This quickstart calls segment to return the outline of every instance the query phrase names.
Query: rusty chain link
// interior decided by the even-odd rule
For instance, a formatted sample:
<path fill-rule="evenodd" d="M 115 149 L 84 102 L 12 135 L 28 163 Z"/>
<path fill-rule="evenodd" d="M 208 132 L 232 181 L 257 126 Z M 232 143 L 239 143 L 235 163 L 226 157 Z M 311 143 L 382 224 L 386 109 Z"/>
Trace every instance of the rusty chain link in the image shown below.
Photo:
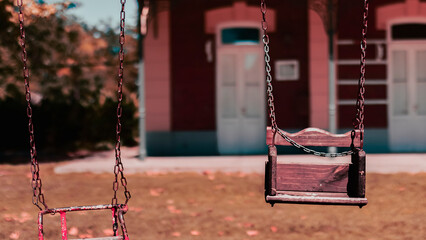
<path fill-rule="evenodd" d="M 23 0 L 17 0 L 18 12 L 19 25 L 20 33 L 20 45 L 22 49 L 21 58 L 23 65 L 23 74 L 25 89 L 25 94 L 27 105 L 27 110 L 29 138 L 30 148 L 31 170 L 31 185 L 33 194 L 32 199 L 32 203 L 36 206 L 42 211 L 41 203 L 46 210 L 48 207 L 45 201 L 44 193 L 43 195 L 42 190 L 42 182 L 39 171 L 39 166 L 37 158 L 37 152 L 35 144 L 35 138 L 33 120 L 32 116 L 31 95 L 30 87 L 29 70 L 27 64 L 27 60 L 28 58 L 26 48 L 26 37 L 24 25 Z"/>
<path fill-rule="evenodd" d="M 358 83 L 358 88 L 359 90 L 356 103 L 356 117 L 353 122 L 354 129 L 360 130 L 361 134 L 360 138 L 361 144 L 361 150 L 363 146 L 364 136 L 364 116 L 365 96 L 364 98 L 365 90 L 365 81 L 366 59 L 367 38 L 368 16 L 368 8 L 369 4 L 368 0 L 364 0 L 364 7 L 362 31 L 362 37 L 360 45 L 361 50 L 360 71 L 360 77 Z"/>
<path fill-rule="evenodd" d="M 266 75 L 267 91 L 268 97 L 269 117 L 273 134 L 272 141 L 272 145 L 274 145 L 275 135 L 277 133 L 293 146 L 302 150 L 307 153 L 322 157 L 341 157 L 351 155 L 354 150 L 345 151 L 337 153 L 332 153 L 317 151 L 306 147 L 298 143 L 286 135 L 286 133 L 279 129 L 276 122 L 276 118 L 272 82 L 270 59 L 271 60 L 269 53 L 270 50 L 269 45 L 269 35 L 267 34 L 268 24 L 266 18 L 267 9 L 266 0 L 261 0 L 260 8 L 262 15 L 262 19 L 261 23 L 263 32 L 264 55 Z M 365 81 L 365 60 L 367 43 L 366 45 L 367 22 L 368 10 L 368 0 L 364 0 L 363 26 L 361 48 L 361 75 L 359 83 L 359 91 L 357 103 L 357 116 L 355 121 L 354 119 L 354 129 L 362 130 L 361 134 L 363 133 L 364 127 L 363 121 L 364 119 L 364 97 L 365 89 L 364 85 Z M 355 130 L 353 130 L 351 135 L 353 139 L 355 135 Z M 362 135 L 360 140 L 362 141 Z M 361 143 L 361 149 L 362 147 L 362 142 Z"/>
<path fill-rule="evenodd" d="M 268 101 L 269 113 L 269 117 L 271 122 L 271 126 L 274 133 L 275 133 L 278 128 L 276 121 L 275 110 L 273 91 L 272 80 L 271 70 L 272 70 L 270 63 L 269 46 L 269 35 L 267 34 L 268 24 L 266 19 L 266 15 L 267 9 L 265 0 L 261 0 L 262 23 L 263 36 L 262 38 L 264 46 L 264 50 L 265 56 L 264 54 L 265 66 L 266 76 Z"/>
<path fill-rule="evenodd" d="M 116 163 L 114 167 L 114 171 L 115 179 L 113 183 L 113 190 L 114 192 L 112 200 L 112 204 L 118 204 L 117 196 L 117 192 L 119 185 L 118 180 L 118 176 L 120 173 L 120 182 L 124 189 L 124 194 L 126 199 L 125 203 L 126 205 L 131 197 L 131 195 L 127 188 L 127 180 L 124 174 L 124 167 L 122 163 L 121 156 L 121 134 L 122 126 L 121 122 L 122 112 L 123 87 L 124 65 L 124 54 L 125 32 L 124 34 L 125 26 L 125 6 L 126 0 L 120 0 L 121 4 L 120 19 L 120 29 L 119 42 L 120 46 L 119 57 L 118 83 L 117 98 L 118 99 L 117 110 L 116 138 L 115 153 Z"/>

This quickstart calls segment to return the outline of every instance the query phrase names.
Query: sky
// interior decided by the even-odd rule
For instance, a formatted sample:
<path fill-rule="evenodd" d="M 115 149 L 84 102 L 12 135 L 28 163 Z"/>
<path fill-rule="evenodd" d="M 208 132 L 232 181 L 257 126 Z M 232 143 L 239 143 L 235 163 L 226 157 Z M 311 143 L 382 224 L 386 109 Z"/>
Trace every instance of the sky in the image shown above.
<path fill-rule="evenodd" d="M 80 20 L 84 22 L 90 26 L 94 26 L 102 22 L 105 22 L 111 25 L 111 27 L 119 26 L 121 5 L 120 0 L 75 0 L 75 2 L 79 3 L 78 7 L 68 10 L 66 14 L 71 14 L 76 16 Z M 126 17 L 126 25 L 136 26 L 137 20 L 137 0 L 127 0 L 125 5 Z M 46 0 L 45 2 L 49 3 L 62 2 L 61 0 Z"/>

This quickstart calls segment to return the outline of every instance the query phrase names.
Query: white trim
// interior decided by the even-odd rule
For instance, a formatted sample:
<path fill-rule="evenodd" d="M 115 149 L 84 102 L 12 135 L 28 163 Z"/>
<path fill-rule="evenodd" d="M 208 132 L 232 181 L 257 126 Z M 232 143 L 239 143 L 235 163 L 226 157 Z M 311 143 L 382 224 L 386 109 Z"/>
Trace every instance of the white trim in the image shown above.
<path fill-rule="evenodd" d="M 353 40 L 347 39 L 341 39 L 343 40 L 338 40 L 337 43 L 339 45 L 355 45 L 355 44 L 359 45 L 360 43 L 360 41 Z M 386 40 L 378 39 L 369 39 L 368 41 L 367 39 L 367 44 L 386 44 Z"/>
<path fill-rule="evenodd" d="M 360 64 L 360 60 L 346 59 L 342 60 L 338 60 L 337 63 L 339 65 L 358 65 Z M 366 62 L 367 65 L 387 65 L 387 61 L 386 60 L 376 59 L 367 59 Z"/>
<path fill-rule="evenodd" d="M 365 80 L 365 85 L 385 85 L 387 84 L 387 80 L 369 79 L 368 78 L 366 82 Z M 354 79 L 350 79 L 346 80 L 339 79 L 338 81 L 338 85 L 358 85 L 358 80 Z"/>
<path fill-rule="evenodd" d="M 387 105 L 388 103 L 388 101 L 384 99 L 371 99 L 369 100 L 365 100 L 365 105 Z M 352 106 L 356 105 L 356 99 L 352 99 L 348 100 L 340 100 L 338 101 L 338 105 L 343 106 L 353 105 Z"/>

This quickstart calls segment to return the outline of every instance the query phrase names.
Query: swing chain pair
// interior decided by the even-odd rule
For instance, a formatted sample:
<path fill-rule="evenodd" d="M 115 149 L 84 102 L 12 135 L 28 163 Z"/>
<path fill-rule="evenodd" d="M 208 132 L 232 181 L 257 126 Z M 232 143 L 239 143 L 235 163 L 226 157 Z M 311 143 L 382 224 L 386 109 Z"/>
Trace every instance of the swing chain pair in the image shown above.
<path fill-rule="evenodd" d="M 29 134 L 31 166 L 31 185 L 33 193 L 32 199 L 32 203 L 42 211 L 42 204 L 46 210 L 48 209 L 42 189 L 42 182 L 39 171 L 40 171 L 35 143 L 35 137 L 32 114 L 30 83 L 29 71 L 27 63 L 28 58 L 26 48 L 26 37 L 24 25 L 23 0 L 17 0 L 20 35 L 20 45 L 22 49 L 21 58 L 23 65 L 23 75 L 25 87 L 25 94 L 27 105 L 28 128 Z M 124 9 L 126 0 L 120 0 L 121 4 L 120 21 L 120 34 L 119 41 L 120 45 L 119 60 L 118 83 L 117 98 L 118 96 L 116 135 L 116 141 L 115 150 L 116 164 L 114 167 L 114 172 L 115 178 L 113 185 L 114 194 L 112 200 L 112 204 L 117 204 L 117 198 L 116 193 L 118 189 L 118 176 L 120 173 L 120 181 L 124 189 L 124 194 L 126 199 L 125 204 L 129 201 L 131 195 L 127 188 L 127 180 L 124 175 L 124 167 L 121 160 L 121 132 L 122 126 L 121 122 L 122 112 L 122 102 L 123 96 L 122 92 L 124 68 L 124 47 L 125 37 L 124 33 L 125 23 L 125 13 Z"/>
<path fill-rule="evenodd" d="M 35 138 L 33 122 L 31 100 L 30 82 L 29 71 L 27 64 L 27 60 L 28 58 L 26 48 L 26 37 L 24 25 L 23 0 L 17 0 L 20 36 L 20 41 L 19 43 L 22 49 L 21 55 L 21 59 L 23 63 L 23 74 L 25 89 L 25 94 L 27 105 L 28 128 L 29 134 L 30 151 L 31 167 L 31 185 L 33 194 L 32 199 L 32 203 L 36 206 L 42 211 L 41 203 L 46 210 L 48 207 L 45 201 L 44 193 L 43 195 L 42 190 L 42 181 L 40 177 L 39 168 L 39 164 L 37 158 L 37 152 L 35 144 Z"/>
<path fill-rule="evenodd" d="M 115 153 L 116 163 L 114 167 L 114 172 L 115 178 L 113 184 L 113 192 L 112 204 L 114 205 L 118 203 L 117 195 L 117 191 L 119 186 L 118 180 L 118 176 L 120 173 L 120 182 L 124 189 L 124 194 L 126 199 L 125 204 L 127 204 L 131 197 L 131 195 L 127 188 L 127 180 L 124 174 L 124 167 L 122 163 L 121 156 L 121 136 L 122 126 L 121 122 L 122 112 L 123 87 L 124 67 L 124 60 L 125 26 L 125 6 L 126 0 L 120 0 L 121 5 L 120 18 L 120 29 L 119 42 L 120 46 L 119 57 L 118 83 L 117 98 L 118 98 L 117 111 L 116 137 Z"/>
<path fill-rule="evenodd" d="M 271 126 L 273 134 L 272 141 L 272 145 L 275 145 L 275 135 L 277 133 L 288 142 L 295 147 L 300 149 L 307 153 L 322 157 L 341 157 L 350 155 L 354 152 L 352 143 L 351 150 L 337 153 L 332 153 L 317 151 L 306 147 L 296 142 L 279 129 L 276 122 L 276 118 L 274 100 L 272 82 L 269 48 L 269 36 L 267 33 L 268 24 L 266 18 L 267 9 L 266 0 L 261 0 L 260 8 L 262 15 L 262 22 L 261 22 L 263 33 L 264 55 L 266 75 L 267 89 L 268 98 L 269 116 L 271 122 Z M 356 107 L 357 113 L 353 123 L 354 129 L 351 134 L 352 140 L 353 141 L 355 137 L 355 129 L 361 130 L 361 149 L 362 149 L 364 125 L 364 105 L 365 97 L 364 99 L 365 89 L 365 67 L 367 43 L 366 38 L 368 22 L 367 23 L 368 13 L 368 0 L 364 0 L 363 25 L 361 47 L 361 64 L 360 77 L 358 86 L 359 90 Z"/>

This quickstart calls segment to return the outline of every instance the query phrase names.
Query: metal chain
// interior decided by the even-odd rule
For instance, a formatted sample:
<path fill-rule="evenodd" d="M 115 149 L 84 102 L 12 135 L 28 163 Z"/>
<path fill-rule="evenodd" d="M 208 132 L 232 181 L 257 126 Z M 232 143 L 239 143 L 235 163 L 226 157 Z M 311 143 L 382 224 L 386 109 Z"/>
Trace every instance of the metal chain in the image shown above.
<path fill-rule="evenodd" d="M 25 87 L 25 94 L 27 105 L 28 128 L 29 134 L 30 151 L 31 167 L 31 185 L 33 194 L 32 199 L 32 203 L 36 206 L 42 211 L 41 203 L 46 210 L 48 207 L 45 201 L 44 193 L 43 195 L 42 190 L 42 182 L 40 176 L 39 169 L 39 165 L 37 159 L 37 153 L 35 143 L 35 138 L 33 122 L 32 116 L 31 97 L 30 86 L 29 71 L 27 63 L 26 38 L 24 24 L 23 4 L 23 0 L 17 0 L 17 5 L 19 10 L 18 15 L 19 19 L 20 39 L 20 45 L 22 49 L 21 58 L 23 65 L 23 75 Z"/>
<path fill-rule="evenodd" d="M 122 112 L 122 102 L 123 96 L 122 89 L 123 85 L 124 65 L 124 54 L 125 32 L 124 34 L 125 26 L 125 6 L 126 0 L 120 0 L 121 4 L 120 21 L 120 32 L 119 41 L 120 45 L 119 58 L 118 83 L 117 98 L 118 98 L 117 113 L 116 138 L 115 153 L 116 163 L 114 167 L 114 171 L 115 179 L 113 183 L 113 190 L 114 192 L 112 200 L 112 204 L 117 204 L 117 192 L 119 185 L 118 180 L 118 176 L 120 173 L 120 180 L 121 184 L 124 188 L 124 194 L 126 199 L 125 203 L 126 205 L 131 197 L 131 195 L 127 188 L 127 180 L 124 175 L 124 167 L 121 160 L 121 134 L 122 126 L 121 122 Z"/>
<path fill-rule="evenodd" d="M 336 157 L 342 157 L 347 156 L 352 154 L 354 152 L 351 150 L 345 151 L 337 153 L 332 153 L 317 151 L 306 147 L 300 144 L 299 144 L 286 135 L 281 129 L 278 129 L 277 133 L 288 142 L 294 146 L 295 147 L 300 149 L 309 154 L 312 154 L 316 156 L 325 157 L 335 158 Z"/>
<path fill-rule="evenodd" d="M 268 102 L 269 112 L 269 116 L 271 123 L 272 132 L 274 133 L 273 142 L 274 145 L 275 133 L 277 133 L 288 142 L 293 146 L 302 150 L 307 153 L 312 154 L 316 156 L 327 157 L 341 157 L 353 154 L 352 150 L 335 153 L 330 153 L 318 151 L 308 148 L 298 143 L 286 135 L 282 130 L 278 128 L 276 121 L 272 81 L 270 59 L 269 50 L 269 37 L 267 33 L 268 24 L 267 23 L 266 16 L 267 8 L 266 4 L 266 0 L 261 0 L 261 6 L 260 6 L 262 15 L 263 43 L 264 45 L 266 78 L 267 86 Z M 364 0 L 364 8 L 363 35 L 361 47 L 363 51 L 362 53 L 363 59 L 361 66 L 361 71 L 362 81 L 360 77 L 360 86 L 359 103 L 360 109 L 357 115 L 357 119 L 359 119 L 361 124 L 357 128 L 363 130 L 364 108 L 364 96 L 365 90 L 364 86 L 365 78 L 365 58 L 366 38 L 367 26 L 368 4 L 368 0 Z M 354 130 L 351 135 L 353 139 L 355 134 Z M 358 107 L 358 100 L 357 105 Z"/>
<path fill-rule="evenodd" d="M 264 46 L 264 51 L 265 55 L 264 55 L 266 75 L 267 89 L 269 113 L 269 117 L 271 122 L 272 131 L 275 133 L 277 131 L 278 127 L 276 121 L 275 109 L 273 91 L 272 80 L 270 60 L 269 49 L 270 51 L 269 44 L 269 35 L 267 34 L 268 24 L 266 18 L 267 7 L 266 4 L 265 0 L 262 0 L 261 2 L 262 22 L 263 36 L 262 38 Z"/>
<path fill-rule="evenodd" d="M 364 0 L 364 5 L 362 33 L 362 37 L 360 46 L 361 50 L 360 71 L 360 77 L 358 83 L 358 87 L 359 91 L 356 103 L 356 117 L 353 122 L 354 129 L 359 129 L 361 133 L 360 139 L 361 141 L 361 150 L 363 146 L 364 135 L 363 137 L 364 129 L 364 116 L 365 96 L 364 98 L 365 90 L 365 82 L 366 60 L 367 37 L 368 17 L 368 4 L 369 6 L 368 0 Z"/>

